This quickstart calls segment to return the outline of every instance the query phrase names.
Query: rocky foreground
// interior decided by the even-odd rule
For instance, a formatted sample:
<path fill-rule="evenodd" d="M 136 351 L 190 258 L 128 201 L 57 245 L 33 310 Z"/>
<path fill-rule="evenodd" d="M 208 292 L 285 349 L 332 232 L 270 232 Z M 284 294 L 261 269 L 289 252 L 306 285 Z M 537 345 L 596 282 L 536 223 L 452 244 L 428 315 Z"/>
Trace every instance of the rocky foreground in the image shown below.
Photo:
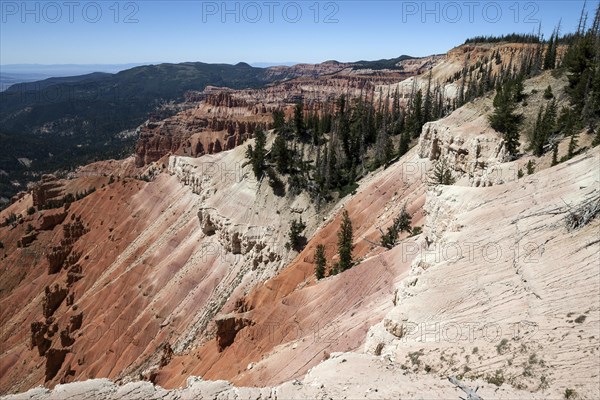
<path fill-rule="evenodd" d="M 444 377 L 478 371 L 464 381 L 484 398 L 560 398 L 566 388 L 574 388 L 582 398 L 595 398 L 600 394 L 596 384 L 599 344 L 597 329 L 600 316 L 597 299 L 588 294 L 600 292 L 598 276 L 598 220 L 575 230 L 567 229 L 566 218 L 580 203 L 598 196 L 597 172 L 600 167 L 600 151 L 596 149 L 568 162 L 526 178 L 487 188 L 447 187 L 431 192 L 424 208 L 428 217 L 421 237 L 380 255 L 365 258 L 363 268 L 355 276 L 354 286 L 368 285 L 369 271 L 409 253 L 415 253 L 409 269 L 396 273 L 395 293 L 378 306 L 388 310 L 384 319 L 370 329 L 364 347 L 351 352 L 325 354 L 324 361 L 307 371 L 304 378 L 269 387 L 237 387 L 224 380 L 211 381 L 189 376 L 181 389 L 166 390 L 149 382 L 134 382 L 118 385 L 104 378 L 56 386 L 53 390 L 38 388 L 5 399 L 59 399 L 69 398 L 120 399 L 269 398 L 452 398 L 462 394 Z M 312 354 L 308 336 L 299 335 L 281 348 L 275 349 L 265 358 L 247 366 L 248 373 L 266 371 L 282 357 L 288 365 L 295 358 Z M 339 277 L 333 277 L 303 290 L 318 290 L 319 286 L 331 285 Z M 320 347 L 327 348 L 327 339 L 342 340 L 343 334 L 317 341 Z M 572 374 L 572 365 L 577 365 L 577 375 Z M 360 308 L 373 308 L 377 302 Z M 342 328 L 351 332 L 349 324 Z"/>
<path fill-rule="evenodd" d="M 120 386 L 107 379 L 97 379 L 57 386 L 52 390 L 36 388 L 22 394 L 2 397 L 7 400 L 56 400 L 60 399 L 129 400 L 143 400 L 249 399 L 332 399 L 345 398 L 378 399 L 403 398 L 411 399 L 434 398 L 457 398 L 465 393 L 452 385 L 448 380 L 410 374 L 386 358 L 376 358 L 365 355 L 355 354 L 333 353 L 331 358 L 310 371 L 302 380 L 294 380 L 275 387 L 236 387 L 226 381 L 205 381 L 197 377 L 188 377 L 185 388 L 168 390 L 156 386 L 149 382 L 133 382 Z M 475 390 L 477 383 L 482 385 L 476 392 L 483 398 L 512 399 L 525 395 L 529 399 L 549 399 L 547 394 L 523 393 L 510 388 L 499 388 L 488 385 L 483 381 L 470 382 Z"/>

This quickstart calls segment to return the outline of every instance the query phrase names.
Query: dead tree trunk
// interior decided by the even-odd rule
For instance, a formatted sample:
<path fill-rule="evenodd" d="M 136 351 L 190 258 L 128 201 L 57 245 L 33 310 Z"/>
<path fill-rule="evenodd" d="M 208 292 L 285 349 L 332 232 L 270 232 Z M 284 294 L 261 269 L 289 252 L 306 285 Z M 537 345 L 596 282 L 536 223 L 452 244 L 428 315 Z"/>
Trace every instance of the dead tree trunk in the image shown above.
<path fill-rule="evenodd" d="M 476 393 L 479 387 L 477 387 L 474 391 L 456 378 L 452 376 L 447 378 L 449 379 L 448 380 L 457 387 L 467 394 L 467 398 L 460 397 L 461 399 L 466 400 L 484 400 Z"/>

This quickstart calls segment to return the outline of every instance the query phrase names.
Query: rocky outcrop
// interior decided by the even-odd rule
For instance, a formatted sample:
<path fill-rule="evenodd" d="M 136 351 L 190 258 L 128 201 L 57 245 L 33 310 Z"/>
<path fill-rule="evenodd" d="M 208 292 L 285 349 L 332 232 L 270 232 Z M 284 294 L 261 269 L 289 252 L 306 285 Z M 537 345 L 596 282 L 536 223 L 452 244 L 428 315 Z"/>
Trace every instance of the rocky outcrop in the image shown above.
<path fill-rule="evenodd" d="M 49 349 L 46 355 L 45 376 L 45 382 L 49 381 L 55 377 L 61 368 L 65 359 L 66 355 L 69 353 L 69 349 L 55 349 L 51 348 L 53 349 Z"/>
<path fill-rule="evenodd" d="M 80 312 L 80 313 L 70 316 L 69 323 L 70 321 L 69 330 L 71 332 L 73 332 L 81 328 L 83 319 L 83 312 Z"/>
<path fill-rule="evenodd" d="M 27 247 L 37 239 L 37 232 L 33 231 L 28 233 L 21 237 L 17 244 L 18 247 Z"/>
<path fill-rule="evenodd" d="M 57 211 L 55 210 L 49 210 L 41 214 L 38 221 L 38 230 L 52 230 L 56 226 L 62 223 L 65 219 L 67 215 L 67 212 L 62 210 Z"/>
<path fill-rule="evenodd" d="M 81 328 L 84 313 L 80 313 L 70 316 L 69 323 L 66 328 L 60 330 L 55 318 L 51 316 L 42 321 L 36 321 L 31 324 L 31 338 L 30 349 L 37 348 L 39 356 L 46 358 L 46 381 L 53 379 L 61 368 L 66 355 L 70 352 L 70 348 L 76 341 L 72 333 Z M 62 301 L 61 299 L 67 289 L 56 289 L 49 294 L 54 305 Z M 69 367 L 65 372 L 66 375 L 72 375 L 73 370 Z M 44 310 L 46 314 L 46 306 Z M 53 347 L 53 342 L 56 347 Z M 44 305 L 49 304 L 45 302 Z"/>
<path fill-rule="evenodd" d="M 66 297 L 68 293 L 68 289 L 61 287 L 57 283 L 52 287 L 45 287 L 45 296 L 43 302 L 43 313 L 44 317 L 48 318 L 52 316 L 56 310 L 62 303 Z"/>
<path fill-rule="evenodd" d="M 63 236 L 58 245 L 54 245 L 46 254 L 46 258 L 48 262 L 48 273 L 53 274 L 57 273 L 63 268 L 67 269 L 72 268 L 71 273 L 72 274 L 71 283 L 76 281 L 72 278 L 76 278 L 81 272 L 77 265 L 79 259 L 81 254 L 73 251 L 74 244 L 84 235 L 89 231 L 84 225 L 80 217 L 72 213 L 70 222 L 63 225 Z"/>
<path fill-rule="evenodd" d="M 46 288 L 46 295 L 43 302 L 43 313 L 46 318 L 42 321 L 33 322 L 30 327 L 31 333 L 30 349 L 37 348 L 39 356 L 45 357 L 45 381 L 47 382 L 55 378 L 62 367 L 66 356 L 71 350 L 71 346 L 75 345 L 76 339 L 73 333 L 81 328 L 83 319 L 83 312 L 69 316 L 69 324 L 61 330 L 56 318 L 52 316 L 56 310 L 67 296 L 68 289 L 55 285 L 53 289 Z M 69 364 L 64 370 L 64 374 L 60 379 L 61 383 L 68 382 L 75 372 Z"/>
<path fill-rule="evenodd" d="M 73 247 L 63 247 L 65 246 L 54 246 L 46 253 L 46 257 L 48 261 L 49 266 L 48 267 L 48 274 L 54 274 L 59 272 L 62 267 L 63 263 L 69 254 Z"/>
<path fill-rule="evenodd" d="M 174 353 L 172 348 L 170 344 L 169 343 L 165 343 L 163 347 L 163 353 L 160 360 L 159 364 L 159 368 L 163 368 L 164 367 L 170 363 L 172 358 L 173 358 Z"/>
<path fill-rule="evenodd" d="M 216 340 L 219 351 L 222 351 L 233 343 L 238 332 L 247 326 L 251 326 L 254 324 L 252 320 L 241 315 L 233 314 L 230 314 L 218 317 L 214 320 L 217 328 L 216 333 Z"/>
<path fill-rule="evenodd" d="M 197 214 L 202 232 L 207 236 L 215 236 L 225 251 L 235 255 L 242 255 L 251 260 L 255 269 L 261 263 L 266 263 L 280 260 L 281 256 L 274 249 L 274 240 L 266 226 L 251 226 L 243 224 L 237 224 L 229 218 L 222 216 L 215 207 L 201 207 Z M 211 195 L 216 181 L 219 185 L 225 182 L 240 182 L 243 175 L 239 166 L 230 169 L 221 163 L 202 163 L 195 165 L 184 157 L 170 157 L 168 171 L 179 179 L 183 184 L 191 187 L 194 194 L 200 194 L 202 199 L 206 198 Z"/>
<path fill-rule="evenodd" d="M 207 211 L 200 210 L 198 213 L 198 217 L 202 231 L 205 235 L 210 236 L 214 235 L 217 229 L 217 227 L 211 218 L 210 213 L 206 212 Z"/>
<path fill-rule="evenodd" d="M 65 348 L 72 346 L 75 342 L 75 338 L 73 336 L 73 332 L 74 332 L 81 328 L 82 323 L 83 319 L 83 314 L 81 311 L 79 314 L 71 315 L 69 319 L 69 323 L 66 328 L 60 331 L 60 342 L 62 347 Z"/>
<path fill-rule="evenodd" d="M 246 101 L 242 99 L 236 98 L 232 95 L 232 91 L 225 89 L 221 89 L 215 93 L 208 95 L 206 99 L 206 103 L 218 107 L 234 108 L 232 107 L 248 108 L 252 106 Z"/>
<path fill-rule="evenodd" d="M 68 328 L 66 328 L 60 331 L 60 342 L 62 347 L 68 347 L 74 344 L 75 340 L 71 337 L 70 332 Z"/>
<path fill-rule="evenodd" d="M 33 206 L 39 209 L 45 208 L 47 201 L 51 199 L 54 199 L 59 196 L 62 192 L 62 185 L 59 183 L 54 175 L 44 175 L 39 183 L 38 183 L 33 186 L 31 191 L 33 200 Z"/>
<path fill-rule="evenodd" d="M 234 255 L 242 255 L 247 259 L 252 261 L 252 268 L 256 269 L 260 264 L 278 261 L 282 258 L 274 249 L 274 244 L 273 239 L 267 230 L 263 227 L 241 226 L 236 226 L 229 219 L 219 215 L 215 209 L 209 208 L 204 208 L 199 210 L 198 217 L 203 233 L 209 236 L 215 235 L 224 250 Z"/>
<path fill-rule="evenodd" d="M 202 107 L 192 110 L 186 110 L 173 117 L 157 122 L 149 122 L 141 127 L 139 138 L 136 144 L 136 165 L 140 167 L 159 160 L 166 155 L 172 154 L 198 157 L 204 154 L 212 154 L 231 149 L 241 144 L 258 129 L 267 129 L 271 122 L 271 116 L 266 111 L 257 115 L 246 107 L 238 107 L 239 111 L 233 111 L 222 116 L 213 115 L 214 110 L 209 107 L 212 103 L 207 103 Z M 236 106 L 239 102 L 220 100 L 222 101 L 212 100 L 219 104 L 223 102 Z"/>
<path fill-rule="evenodd" d="M 397 319 L 386 318 L 383 322 L 384 328 L 391 334 L 400 339 L 407 334 L 407 325 L 408 327 L 407 321 L 402 319 L 398 321 Z"/>
<path fill-rule="evenodd" d="M 83 320 L 83 312 L 69 316 L 69 323 L 61 331 L 56 312 L 65 301 L 68 307 L 73 306 L 73 311 L 77 308 L 74 304 L 74 293 L 70 290 L 72 285 L 82 277 L 82 271 L 81 266 L 77 264 L 80 254 L 72 251 L 74 243 L 87 231 L 80 218 L 73 214 L 71 222 L 63 225 L 61 245 L 54 247 L 52 251 L 47 254 L 50 268 L 48 273 L 58 273 L 63 265 L 68 269 L 65 287 L 58 283 L 45 287 L 42 303 L 42 313 L 44 320 L 31 323 L 31 348 L 37 348 L 39 355 L 46 358 L 45 363 L 45 378 L 46 382 L 50 381 L 55 378 L 62 367 L 66 356 L 70 351 L 71 346 L 75 344 L 76 339 L 73 333 L 81 328 Z M 69 365 L 60 378 L 61 383 L 69 381 L 75 372 Z M 59 219 L 64 219 L 64 215 L 59 214 Z"/>
<path fill-rule="evenodd" d="M 75 263 L 69 269 L 67 273 L 67 286 L 71 286 L 76 282 L 83 278 L 82 269 L 82 268 L 79 264 Z"/>
<path fill-rule="evenodd" d="M 489 186 L 503 183 L 508 177 L 497 172 L 499 167 L 508 160 L 503 138 L 489 126 L 485 112 L 491 108 L 491 104 L 486 100 L 468 104 L 457 110 L 447 117 L 437 121 L 426 123 L 419 138 L 418 149 L 419 156 L 434 162 L 443 158 L 454 171 L 455 178 L 464 178 L 471 186 Z"/>
<path fill-rule="evenodd" d="M 39 356 L 46 358 L 46 381 L 50 380 L 56 375 L 64 360 L 64 356 L 70 351 L 66 347 L 71 346 L 75 341 L 69 334 L 69 330 L 65 329 L 60 332 L 59 336 L 62 349 L 56 348 L 52 348 L 53 339 L 58 331 L 58 324 L 54 322 L 54 318 L 49 318 L 44 321 L 35 322 L 31 324 L 31 348 L 37 348 Z"/>
<path fill-rule="evenodd" d="M 49 324 L 40 321 L 31 323 L 31 348 L 37 348 L 39 356 L 45 356 L 46 352 L 50 347 L 52 342 L 47 338 Z"/>
<path fill-rule="evenodd" d="M 152 182 L 121 179 L 100 188 L 86 200 L 71 203 L 65 220 L 52 231 L 40 234 L 40 248 L 47 248 L 48 258 L 42 260 L 42 269 L 49 262 L 51 276 L 39 270 L 40 263 L 33 259 L 20 259 L 12 248 L 7 261 L 27 270 L 25 281 L 33 283 L 18 288 L 16 294 L 2 299 L 2 321 L 7 327 L 22 321 L 20 315 L 27 314 L 27 329 L 32 322 L 39 322 L 26 337 L 27 349 L 17 335 L 7 337 L 7 343 L 16 352 L 2 355 L 2 363 L 16 353 L 26 362 L 0 376 L 1 392 L 10 387 L 23 386 L 43 379 L 45 359 L 40 359 L 38 346 L 30 351 L 32 335 L 45 355 L 49 349 L 69 350 L 60 369 L 48 383 L 49 387 L 65 380 L 83 378 L 110 369 L 126 377 L 138 377 L 152 364 L 158 365 L 164 353 L 164 365 L 172 355 L 160 346 L 168 341 L 175 357 L 214 337 L 214 316 L 220 312 L 228 312 L 226 303 L 257 283 L 276 274 L 284 264 L 278 261 L 287 255 L 285 248 L 275 248 L 276 238 L 285 236 L 289 227 L 276 223 L 270 216 L 275 209 L 281 209 L 282 221 L 286 221 L 289 206 L 302 211 L 312 230 L 316 225 L 313 211 L 302 195 L 292 200 L 274 196 L 266 184 L 261 192 L 256 190 L 257 182 L 242 178 L 251 168 L 241 166 L 244 161 L 244 148 L 196 159 L 176 156 L 172 176 L 162 171 Z M 68 292 L 52 316 L 54 320 L 47 326 L 41 306 L 45 286 L 52 288 L 55 283 Z M 203 232 L 197 215 L 200 208 L 207 209 L 214 226 L 212 237 Z M 239 212 L 238 200 L 245 205 L 256 203 L 256 213 L 244 215 Z M 5 312 L 23 301 L 27 299 L 32 308 L 22 312 Z M 85 311 L 85 320 L 70 321 L 77 309 Z M 205 169 L 207 163 L 219 166 L 219 175 L 212 174 Z M 67 183 L 72 188 L 80 181 L 90 182 L 90 176 Z M 238 179 L 229 180 L 227 171 L 234 171 Z M 159 379 L 167 373 L 160 372 L 152 378 Z M 9 229 L 0 228 L 5 243 L 4 235 Z M 3 342 L 8 334 L 2 329 Z M 173 368 L 171 362 L 163 368 Z M 33 252 L 22 252 L 25 257 Z"/>

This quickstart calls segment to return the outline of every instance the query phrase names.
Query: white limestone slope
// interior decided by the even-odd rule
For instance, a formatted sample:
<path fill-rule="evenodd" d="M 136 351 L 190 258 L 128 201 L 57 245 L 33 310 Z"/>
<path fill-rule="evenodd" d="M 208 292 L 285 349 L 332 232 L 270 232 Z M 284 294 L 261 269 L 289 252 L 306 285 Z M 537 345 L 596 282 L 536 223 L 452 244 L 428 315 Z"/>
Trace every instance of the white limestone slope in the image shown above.
<path fill-rule="evenodd" d="M 573 389 L 583 398 L 599 398 L 600 314 L 600 222 L 598 218 L 580 229 L 569 231 L 564 223 L 569 210 L 589 199 L 600 201 L 600 148 L 596 147 L 583 155 L 515 182 L 484 188 L 450 186 L 433 188 L 428 194 L 425 209 L 427 216 L 420 248 L 407 248 L 406 252 L 420 252 L 412 265 L 411 273 L 399 289 L 395 307 L 380 324 L 372 328 L 366 350 L 371 352 L 379 345 L 381 352 L 415 372 L 442 375 L 462 375 L 473 378 L 501 377 L 505 384 L 554 397 L 561 397 L 567 387 Z"/>

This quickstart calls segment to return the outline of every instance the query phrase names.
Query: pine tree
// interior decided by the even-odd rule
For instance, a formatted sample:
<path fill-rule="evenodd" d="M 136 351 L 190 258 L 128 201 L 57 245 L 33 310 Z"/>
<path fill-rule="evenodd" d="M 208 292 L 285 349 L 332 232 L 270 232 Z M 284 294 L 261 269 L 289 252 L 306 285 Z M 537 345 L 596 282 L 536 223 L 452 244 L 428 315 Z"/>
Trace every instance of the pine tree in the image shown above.
<path fill-rule="evenodd" d="M 531 72 L 531 76 L 537 75 L 541 72 L 543 65 L 543 44 L 541 38 L 542 38 L 541 29 L 541 21 L 538 27 L 538 32 L 537 36 L 540 43 L 536 46 L 535 54 L 534 52 L 532 63 Z"/>
<path fill-rule="evenodd" d="M 312 141 L 313 145 L 317 146 L 321 143 L 322 139 L 322 135 L 319 124 L 319 120 L 317 117 L 315 120 L 314 126 L 315 127 L 310 130 L 312 134 Z"/>
<path fill-rule="evenodd" d="M 353 264 L 353 258 L 352 253 L 354 248 L 353 241 L 353 227 L 347 210 L 344 210 L 342 214 L 342 221 L 340 229 L 338 233 L 338 246 L 339 262 L 338 267 L 341 273 L 342 272 L 351 268 Z"/>
<path fill-rule="evenodd" d="M 445 158 L 440 158 L 435 164 L 429 175 L 429 183 L 433 185 L 451 185 L 455 183 L 455 178 L 453 177 L 451 169 L 448 163 Z"/>
<path fill-rule="evenodd" d="M 529 160 L 526 166 L 528 176 L 534 173 L 535 171 L 535 163 L 533 160 Z"/>
<path fill-rule="evenodd" d="M 519 75 L 515 80 L 512 87 L 514 100 L 517 104 L 525 99 L 524 89 L 523 76 Z"/>
<path fill-rule="evenodd" d="M 545 107 L 541 106 L 537 116 L 537 118 L 533 128 L 532 141 L 531 146 L 533 151 L 535 155 L 539 157 L 543 154 L 543 150 L 546 139 L 543 127 L 543 118 L 544 108 Z"/>
<path fill-rule="evenodd" d="M 585 30 L 585 26 L 587 21 L 587 17 L 586 6 L 587 1 L 584 1 L 584 2 L 580 15 L 580 17 L 576 34 L 578 36 L 584 35 L 583 34 Z"/>
<path fill-rule="evenodd" d="M 332 124 L 332 116 L 330 112 L 326 109 L 320 119 L 319 125 L 319 129 L 321 133 L 327 133 L 331 132 Z"/>
<path fill-rule="evenodd" d="M 393 248 L 397 243 L 397 239 L 399 234 L 403 232 L 411 233 L 411 226 L 410 226 L 412 218 L 406 209 L 406 202 L 401 211 L 400 215 L 395 218 L 392 225 L 388 228 L 386 233 L 382 235 L 381 240 L 381 245 L 389 249 Z"/>
<path fill-rule="evenodd" d="M 563 64 L 566 68 L 569 83 L 567 89 L 574 112 L 579 118 L 580 126 L 587 124 L 592 130 L 600 117 L 600 49 L 600 3 L 597 7 L 592 27 L 585 33 L 585 22 L 580 20 L 580 30 L 565 54 Z M 584 15 L 582 10 L 582 19 Z"/>
<path fill-rule="evenodd" d="M 275 139 L 271 151 L 271 156 L 275 163 L 278 172 L 282 174 L 287 172 L 291 161 L 291 155 L 289 150 L 287 146 L 287 142 L 283 135 L 278 135 Z"/>
<path fill-rule="evenodd" d="M 484 92 L 487 92 L 493 89 L 494 86 L 493 81 L 493 73 L 492 64 L 493 63 L 489 62 L 485 77 L 484 84 Z"/>
<path fill-rule="evenodd" d="M 351 147 L 350 124 L 350 120 L 346 108 L 346 101 L 344 96 L 342 95 L 338 103 L 338 108 L 339 108 L 337 125 L 336 130 L 339 134 L 341 145 L 345 158 L 346 164 L 346 168 L 350 169 L 352 162 Z"/>
<path fill-rule="evenodd" d="M 317 280 L 323 279 L 325 276 L 326 262 L 325 251 L 325 247 L 322 243 L 316 246 L 315 255 L 315 273 Z"/>
<path fill-rule="evenodd" d="M 545 137 L 548 138 L 556 132 L 556 126 L 557 108 L 555 99 L 552 99 L 549 103 L 544 114 L 543 121 L 542 120 Z"/>
<path fill-rule="evenodd" d="M 386 136 L 383 155 L 384 157 L 384 162 L 386 165 L 393 159 L 394 155 L 394 146 L 391 138 L 386 133 Z"/>
<path fill-rule="evenodd" d="M 306 129 L 304 121 L 304 107 L 302 102 L 298 102 L 294 109 L 294 122 L 297 136 L 302 140 L 306 139 Z"/>
<path fill-rule="evenodd" d="M 504 87 L 499 85 L 497 89 L 497 93 L 493 101 L 494 109 L 494 113 L 489 117 L 489 121 L 492 128 L 503 134 L 507 150 L 510 155 L 514 157 L 517 153 L 519 146 L 519 130 L 523 116 L 520 114 L 515 113 L 516 105 L 512 84 L 506 84 Z"/>
<path fill-rule="evenodd" d="M 574 112 L 568 107 L 562 107 L 560 114 L 556 123 L 556 131 L 561 133 L 565 136 L 569 136 L 574 133 L 576 123 L 575 118 Z"/>
<path fill-rule="evenodd" d="M 423 124 L 423 119 L 422 106 L 423 98 L 421 90 L 418 90 L 415 94 L 412 103 L 410 111 L 409 123 L 408 125 L 414 139 L 420 136 Z"/>
<path fill-rule="evenodd" d="M 535 123 L 532 138 L 531 148 L 532 148 L 535 155 L 539 157 L 544 153 L 544 148 L 548 142 L 548 140 L 556 131 L 556 122 L 557 108 L 555 98 L 549 102 L 544 112 L 544 106 L 541 106 Z"/>
<path fill-rule="evenodd" d="M 398 152 L 400 156 L 401 156 L 407 153 L 409 149 L 411 139 L 409 134 L 409 132 L 402 133 L 399 143 Z"/>
<path fill-rule="evenodd" d="M 273 119 L 273 127 L 277 133 L 281 132 L 285 124 L 285 115 L 283 111 L 279 109 L 278 109 L 272 112 Z"/>
<path fill-rule="evenodd" d="M 554 166 L 558 164 L 558 144 L 555 144 L 553 147 L 552 159 L 551 166 Z"/>
<path fill-rule="evenodd" d="M 495 60 L 495 64 L 498 65 L 502 63 L 502 59 L 500 54 L 499 51 L 496 51 L 494 56 L 493 56 Z"/>
<path fill-rule="evenodd" d="M 335 188 L 339 186 L 341 180 L 340 171 L 337 160 L 336 150 L 333 142 L 331 146 L 328 147 L 327 168 L 326 183 L 327 181 L 327 188 Z"/>
<path fill-rule="evenodd" d="M 465 99 L 465 95 L 466 79 L 467 81 L 466 74 L 466 67 L 467 66 L 463 67 L 461 85 L 458 92 L 456 102 L 457 100 L 457 108 L 462 106 L 466 102 Z M 465 63 L 466 65 L 466 61 L 465 59 Z"/>
<path fill-rule="evenodd" d="M 577 139 L 576 134 L 572 134 L 570 139 L 568 148 L 567 159 L 570 159 L 574 157 L 577 149 L 578 143 Z"/>
<path fill-rule="evenodd" d="M 469 72 L 469 77 L 467 91 L 465 98 L 465 103 L 473 100 L 477 95 L 477 84 L 476 79 L 474 79 L 472 75 L 473 75 L 472 71 Z"/>
<path fill-rule="evenodd" d="M 592 146 L 596 146 L 600 145 L 600 130 L 598 127 L 596 130 L 596 134 L 593 140 L 592 145 Z"/>
<path fill-rule="evenodd" d="M 433 99 L 431 91 L 432 75 L 431 70 L 428 77 L 427 91 L 426 89 L 425 99 L 423 106 L 423 122 L 425 123 L 433 120 L 432 111 L 433 113 Z"/>
<path fill-rule="evenodd" d="M 554 31 L 550 38 L 546 51 L 544 59 L 544 70 L 555 69 L 556 57 L 556 47 L 558 39 L 556 36 L 556 39 Z"/>
<path fill-rule="evenodd" d="M 393 144 L 391 139 L 385 131 L 381 130 L 378 135 L 377 140 L 375 146 L 375 160 L 374 167 L 386 164 L 393 158 Z"/>
<path fill-rule="evenodd" d="M 400 107 L 399 90 L 397 86 L 394 92 L 392 99 L 393 99 L 392 110 L 392 119 L 395 123 L 400 117 Z"/>
<path fill-rule="evenodd" d="M 306 240 L 303 236 L 300 236 L 306 227 L 305 223 L 304 223 L 300 217 L 300 221 L 293 219 L 290 226 L 290 230 L 288 234 L 288 242 L 286 247 L 291 248 L 297 251 L 301 250 Z"/>
<path fill-rule="evenodd" d="M 255 176 L 258 181 L 262 178 L 265 169 L 266 143 L 266 135 L 262 130 L 258 130 L 255 134 L 255 146 L 253 149 L 252 145 L 249 145 L 246 151 L 246 158 L 248 158 L 250 162 Z"/>

